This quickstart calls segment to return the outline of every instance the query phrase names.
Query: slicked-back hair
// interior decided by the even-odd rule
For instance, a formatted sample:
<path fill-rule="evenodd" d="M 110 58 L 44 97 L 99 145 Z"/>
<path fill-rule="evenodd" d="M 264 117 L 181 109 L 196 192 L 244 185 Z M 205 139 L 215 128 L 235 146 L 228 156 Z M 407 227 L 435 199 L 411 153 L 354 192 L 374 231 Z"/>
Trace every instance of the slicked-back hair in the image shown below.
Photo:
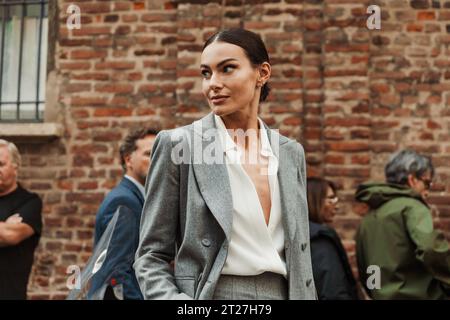
<path fill-rule="evenodd" d="M 232 28 L 219 31 L 210 37 L 205 43 L 202 50 L 202 53 L 206 47 L 214 42 L 223 42 L 232 44 L 241 47 L 254 67 L 258 66 L 265 62 L 270 63 L 268 52 L 264 43 L 258 34 L 242 28 Z M 271 89 L 268 83 L 266 82 L 261 89 L 261 93 L 259 101 L 262 102 L 266 100 Z"/>

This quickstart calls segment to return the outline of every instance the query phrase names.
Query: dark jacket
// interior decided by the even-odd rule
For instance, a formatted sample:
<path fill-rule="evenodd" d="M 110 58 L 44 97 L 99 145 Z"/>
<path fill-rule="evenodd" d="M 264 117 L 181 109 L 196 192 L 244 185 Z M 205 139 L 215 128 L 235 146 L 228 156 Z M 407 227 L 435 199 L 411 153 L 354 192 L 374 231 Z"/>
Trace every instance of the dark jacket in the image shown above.
<path fill-rule="evenodd" d="M 310 231 L 311 251 L 313 274 L 319 300 L 343 300 L 358 299 L 356 283 L 351 270 L 346 253 L 336 232 L 330 227 L 316 223 L 310 221 L 309 225 Z"/>
<path fill-rule="evenodd" d="M 362 220 L 356 238 L 356 246 L 359 274 L 363 285 L 370 297 L 374 299 L 446 299 L 445 291 L 450 285 L 450 252 L 448 243 L 442 233 L 434 229 L 430 209 L 419 194 L 410 188 L 400 185 L 380 183 L 368 183 L 360 186 L 356 193 L 356 199 L 368 205 L 371 209 Z M 378 266 L 380 271 L 380 288 L 369 288 L 367 283 L 373 277 L 367 273 L 367 268 L 372 265 Z"/>
<path fill-rule="evenodd" d="M 128 223 L 118 223 L 113 234 L 112 245 L 121 241 L 121 245 L 114 245 L 113 248 L 108 248 L 109 252 L 107 258 L 93 280 L 93 286 L 96 290 L 106 283 L 113 287 L 118 286 L 123 286 L 123 299 L 143 299 L 135 274 L 133 267 L 135 253 L 137 249 L 139 241 L 139 225 L 144 199 L 138 188 L 128 178 L 123 178 L 119 185 L 108 194 L 101 205 L 97 214 L 95 229 L 95 244 L 97 244 L 119 206 L 123 206 L 127 208 L 135 215 L 134 219 L 127 218 Z"/>

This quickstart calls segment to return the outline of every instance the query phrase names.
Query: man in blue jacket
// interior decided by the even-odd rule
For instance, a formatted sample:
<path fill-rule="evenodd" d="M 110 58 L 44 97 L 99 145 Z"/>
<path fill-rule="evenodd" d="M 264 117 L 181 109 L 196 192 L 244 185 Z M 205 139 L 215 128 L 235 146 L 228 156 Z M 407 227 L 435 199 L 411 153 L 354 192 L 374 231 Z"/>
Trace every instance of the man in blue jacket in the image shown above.
<path fill-rule="evenodd" d="M 134 221 L 129 225 L 116 225 L 113 236 L 119 238 L 121 242 L 120 247 L 115 246 L 114 250 L 110 250 L 102 266 L 95 275 L 91 290 L 104 290 L 104 299 L 143 299 L 142 295 L 132 267 L 139 239 L 139 225 L 141 213 L 145 197 L 144 187 L 150 164 L 150 154 L 157 134 L 156 130 L 146 128 L 132 131 L 125 139 L 120 148 L 121 164 L 125 174 L 120 183 L 106 196 L 99 209 L 96 217 L 95 232 L 95 245 L 98 243 L 117 209 L 122 206 L 128 209 L 135 217 L 126 221 Z"/>

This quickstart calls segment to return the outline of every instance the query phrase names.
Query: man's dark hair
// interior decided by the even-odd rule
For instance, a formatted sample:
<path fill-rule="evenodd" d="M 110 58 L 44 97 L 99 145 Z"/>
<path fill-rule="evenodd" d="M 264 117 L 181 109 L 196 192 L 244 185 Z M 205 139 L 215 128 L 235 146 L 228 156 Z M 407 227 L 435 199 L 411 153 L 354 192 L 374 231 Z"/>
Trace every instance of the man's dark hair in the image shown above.
<path fill-rule="evenodd" d="M 149 135 L 157 135 L 159 131 L 155 129 L 151 128 L 140 128 L 131 131 L 125 138 L 119 149 L 120 155 L 121 165 L 125 173 L 126 171 L 126 167 L 125 158 L 137 149 L 136 141 L 144 138 Z"/>
<path fill-rule="evenodd" d="M 240 28 L 232 28 L 217 32 L 208 39 L 206 41 L 201 52 L 209 45 L 214 42 L 224 42 L 236 45 L 242 48 L 253 66 L 258 66 L 265 62 L 271 63 L 270 61 L 268 53 L 264 43 L 259 35 L 251 31 Z M 261 89 L 260 102 L 262 102 L 266 100 L 270 90 L 268 83 L 265 83 Z"/>

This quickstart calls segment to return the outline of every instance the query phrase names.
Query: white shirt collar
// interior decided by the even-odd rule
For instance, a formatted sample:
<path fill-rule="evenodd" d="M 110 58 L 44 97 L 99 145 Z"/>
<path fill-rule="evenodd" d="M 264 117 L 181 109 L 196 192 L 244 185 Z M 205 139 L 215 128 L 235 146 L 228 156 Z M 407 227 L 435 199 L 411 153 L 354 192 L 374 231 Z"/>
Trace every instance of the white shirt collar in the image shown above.
<path fill-rule="evenodd" d="M 232 139 L 226 128 L 224 123 L 220 116 L 214 115 L 215 123 L 218 130 L 219 136 L 221 140 L 224 151 L 226 152 L 230 150 L 238 150 L 236 143 Z M 267 157 L 274 156 L 267 134 L 267 131 L 262 120 L 258 118 L 259 123 L 259 127 L 260 139 L 259 138 L 261 149 L 261 154 Z"/>
<path fill-rule="evenodd" d="M 132 182 L 138 189 L 141 193 L 144 199 L 145 199 L 145 189 L 143 185 L 135 179 L 132 177 L 128 175 L 125 175 L 125 179 L 126 178 Z"/>

